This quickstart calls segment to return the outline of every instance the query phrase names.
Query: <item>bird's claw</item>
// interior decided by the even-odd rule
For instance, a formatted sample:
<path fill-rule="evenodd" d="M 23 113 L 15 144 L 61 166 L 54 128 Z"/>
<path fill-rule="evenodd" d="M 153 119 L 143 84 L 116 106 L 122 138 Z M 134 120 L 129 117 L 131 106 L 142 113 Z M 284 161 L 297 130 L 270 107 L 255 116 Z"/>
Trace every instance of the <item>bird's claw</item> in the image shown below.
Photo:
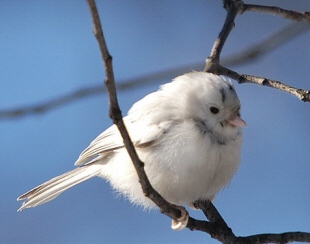
<path fill-rule="evenodd" d="M 175 219 L 172 220 L 172 224 L 171 228 L 174 230 L 180 230 L 184 229 L 187 225 L 189 218 L 189 214 L 187 210 L 183 207 L 181 206 L 177 206 L 177 207 L 181 212 L 181 217 L 175 220 Z"/>

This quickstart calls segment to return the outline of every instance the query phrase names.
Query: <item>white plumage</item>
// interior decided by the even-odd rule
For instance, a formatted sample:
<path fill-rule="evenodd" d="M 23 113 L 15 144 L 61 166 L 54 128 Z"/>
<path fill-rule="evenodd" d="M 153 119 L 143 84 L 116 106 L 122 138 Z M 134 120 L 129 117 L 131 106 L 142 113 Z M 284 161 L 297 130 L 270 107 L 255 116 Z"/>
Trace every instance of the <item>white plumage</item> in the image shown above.
<path fill-rule="evenodd" d="M 181 205 L 186 204 L 190 205 L 198 199 L 212 199 L 220 189 L 229 183 L 239 164 L 242 139 L 241 127 L 246 125 L 239 115 L 240 102 L 231 82 L 220 76 L 202 72 L 192 72 L 175 78 L 171 83 L 163 85 L 159 91 L 150 94 L 133 105 L 124 121 L 140 158 L 145 164 L 145 169 L 150 181 L 153 186 L 165 199 L 174 204 Z M 114 124 L 97 137 L 81 154 L 75 164 L 78 168 L 50 180 L 20 196 L 17 200 L 25 200 L 19 211 L 42 204 L 53 199 L 69 188 L 95 176 L 101 177 L 109 181 L 113 188 L 124 194 L 134 203 L 147 208 L 154 207 L 154 203 L 144 196 L 135 170 L 124 146 L 120 134 Z"/>

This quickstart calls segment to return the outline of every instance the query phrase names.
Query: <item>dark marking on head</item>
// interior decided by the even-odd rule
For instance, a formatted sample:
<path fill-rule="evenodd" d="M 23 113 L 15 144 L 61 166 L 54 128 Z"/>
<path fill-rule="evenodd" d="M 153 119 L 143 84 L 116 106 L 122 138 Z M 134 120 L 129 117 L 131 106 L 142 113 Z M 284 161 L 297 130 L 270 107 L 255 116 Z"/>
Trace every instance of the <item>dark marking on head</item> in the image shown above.
<path fill-rule="evenodd" d="M 225 91 L 222 87 L 220 90 L 222 103 L 225 103 L 226 97 Z"/>
<path fill-rule="evenodd" d="M 233 91 L 234 89 L 232 85 L 230 84 L 228 84 L 229 90 Z"/>

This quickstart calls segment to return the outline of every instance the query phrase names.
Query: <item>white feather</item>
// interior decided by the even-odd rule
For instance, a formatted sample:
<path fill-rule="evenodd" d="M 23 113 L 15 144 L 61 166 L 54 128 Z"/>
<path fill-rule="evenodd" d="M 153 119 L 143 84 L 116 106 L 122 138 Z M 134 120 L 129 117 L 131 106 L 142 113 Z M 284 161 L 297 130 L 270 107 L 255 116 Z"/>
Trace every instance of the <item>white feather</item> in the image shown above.
<path fill-rule="evenodd" d="M 240 103 L 237 95 L 231 83 L 220 76 L 202 72 L 193 72 L 178 77 L 172 82 L 162 86 L 160 90 L 148 95 L 133 105 L 124 121 L 140 158 L 145 164 L 145 169 L 152 185 L 165 199 L 174 204 L 190 204 L 199 199 L 212 199 L 220 189 L 229 183 L 239 164 L 242 139 L 240 126 L 246 125 L 239 115 Z M 26 200 L 20 210 L 42 204 L 53 199 L 69 188 L 79 183 L 95 176 L 99 176 L 109 181 L 113 188 L 126 196 L 134 203 L 147 207 L 153 207 L 154 203 L 144 196 L 135 170 L 124 146 L 123 141 L 117 128 L 113 125 L 101 134 L 82 152 L 75 165 L 80 167 L 70 172 L 55 178 L 22 195 L 18 200 Z M 218 109 L 218 113 L 210 111 L 212 106 Z M 236 126 L 229 124 L 231 120 L 237 121 Z"/>

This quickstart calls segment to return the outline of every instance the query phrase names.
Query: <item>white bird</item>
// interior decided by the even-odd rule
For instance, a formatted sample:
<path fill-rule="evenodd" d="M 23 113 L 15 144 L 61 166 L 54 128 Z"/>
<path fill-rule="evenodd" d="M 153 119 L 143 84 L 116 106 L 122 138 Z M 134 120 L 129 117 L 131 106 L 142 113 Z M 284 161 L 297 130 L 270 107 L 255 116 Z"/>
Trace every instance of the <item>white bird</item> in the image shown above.
<path fill-rule="evenodd" d="M 171 82 L 162 86 L 161 89 L 148 95 L 133 105 L 124 120 L 126 126 L 140 158 L 145 164 L 145 171 L 153 187 L 168 201 L 176 205 L 187 205 L 192 206 L 197 199 L 207 199 L 212 200 L 219 191 L 230 182 L 239 165 L 240 159 L 242 139 L 241 127 L 246 125 L 245 121 L 240 118 L 240 102 L 232 83 L 223 77 L 204 72 L 191 72 L 178 77 Z M 122 138 L 116 126 L 112 125 L 95 139 L 81 154 L 75 163 L 76 169 L 54 178 L 21 195 L 17 200 L 25 200 L 18 211 L 45 203 L 55 198 L 69 188 L 93 177 L 98 176 L 107 180 L 115 190 L 125 195 L 132 203 L 141 205 L 146 208 L 152 208 L 156 205 L 148 198 L 144 196 L 138 177 L 131 160 L 124 146 Z M 184 212 L 179 220 L 173 220 L 172 229 L 181 229 L 186 226 L 188 219 L 188 213 Z"/>

